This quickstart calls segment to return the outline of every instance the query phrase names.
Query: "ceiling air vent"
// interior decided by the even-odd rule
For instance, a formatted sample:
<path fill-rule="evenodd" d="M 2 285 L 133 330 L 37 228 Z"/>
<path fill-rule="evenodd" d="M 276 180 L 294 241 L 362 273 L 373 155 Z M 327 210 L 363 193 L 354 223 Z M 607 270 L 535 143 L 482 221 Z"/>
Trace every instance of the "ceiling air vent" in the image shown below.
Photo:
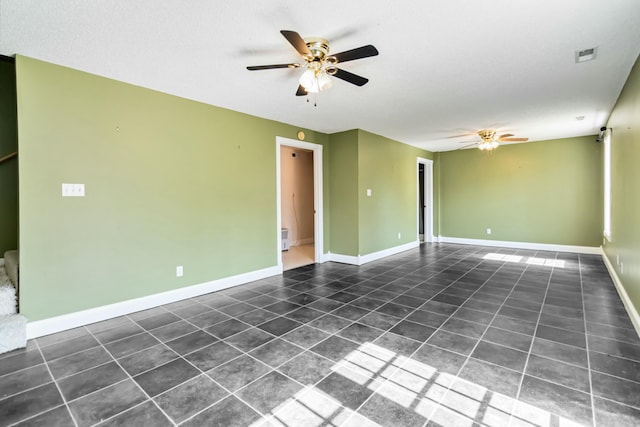
<path fill-rule="evenodd" d="M 592 48 L 576 51 L 575 52 L 575 62 L 577 63 L 581 63 L 589 61 L 596 59 L 597 51 L 597 46 Z"/>

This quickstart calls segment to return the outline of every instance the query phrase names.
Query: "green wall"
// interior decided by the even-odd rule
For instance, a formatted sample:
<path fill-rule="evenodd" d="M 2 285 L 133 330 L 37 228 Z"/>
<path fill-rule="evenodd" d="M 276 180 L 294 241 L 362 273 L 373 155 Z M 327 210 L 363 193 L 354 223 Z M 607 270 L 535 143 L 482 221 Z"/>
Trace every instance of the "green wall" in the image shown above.
<path fill-rule="evenodd" d="M 161 292 L 273 266 L 277 264 L 276 232 L 276 136 L 295 138 L 298 128 L 175 97 L 21 56 L 16 57 L 20 162 L 21 311 L 32 321 Z M 85 183 L 86 198 L 61 198 L 61 183 Z M 326 145 L 329 136 L 307 130 L 307 141 Z M 184 265 L 184 277 L 175 278 L 175 266 Z M 328 171 L 327 152 L 324 153 L 325 175 Z M 329 226 L 324 239 L 329 242 Z"/>
<path fill-rule="evenodd" d="M 18 248 L 18 157 L 13 157 L 0 163 L 0 258 L 2 258 L 5 251 Z M 17 151 L 18 147 L 17 132 L 16 100 L 15 64 L 13 59 L 0 56 L 0 158 Z"/>
<path fill-rule="evenodd" d="M 636 312 L 640 312 L 640 168 L 638 164 L 640 157 L 640 59 L 637 59 L 608 122 L 608 127 L 612 128 L 611 146 L 612 162 L 612 233 L 610 242 L 605 241 L 604 251 L 614 268 L 633 304 Z M 616 262 L 618 256 L 623 268 Z"/>
<path fill-rule="evenodd" d="M 438 153 L 438 166 L 440 235 L 448 237 L 598 247 L 601 243 L 602 225 L 602 177 L 601 144 L 595 143 L 595 136 L 545 141 L 523 144 L 504 145 L 490 153 L 472 149 Z M 492 235 L 485 234 L 487 227 L 492 229 Z"/>
<path fill-rule="evenodd" d="M 358 134 L 359 159 L 358 166 L 359 247 L 360 255 L 372 253 L 396 246 L 417 241 L 417 217 L 418 213 L 417 194 L 417 161 L 418 157 L 432 159 L 432 153 L 409 146 L 384 137 L 360 130 Z M 367 197 L 367 189 L 372 189 L 372 195 Z"/>
<path fill-rule="evenodd" d="M 32 321 L 276 266 L 276 136 L 295 138 L 298 128 L 141 88 L 20 56 L 16 60 L 20 177 L 21 311 Z M 503 146 L 490 155 L 473 149 L 433 154 L 359 129 L 331 135 L 306 130 L 307 141 L 323 145 L 325 252 L 355 256 L 368 254 L 417 240 L 417 157 L 434 159 L 434 232 L 443 236 L 588 246 L 600 245 L 602 225 L 601 147 L 590 137 Z M 637 168 L 633 160 L 638 158 L 638 100 L 640 73 L 636 65 L 610 121 L 614 131 L 614 237 L 605 250 L 610 258 L 619 253 L 626 265 L 621 276 L 637 306 L 640 298 L 640 241 L 634 221 L 640 209 Z M 86 184 L 86 198 L 61 198 L 62 182 Z M 184 265 L 185 277 L 175 278 L 175 266 Z M 2 110 L 3 144 L 8 113 Z M 487 227 L 494 229 L 491 237 L 484 234 Z"/>
<path fill-rule="evenodd" d="M 279 255 L 276 245 L 276 136 L 295 138 L 298 128 L 149 90 L 18 55 L 16 61 L 20 172 L 21 312 L 34 321 L 275 266 Z M 308 142 L 323 144 L 324 206 L 324 252 L 355 256 L 393 247 L 416 240 L 416 156 L 431 158 L 432 154 L 373 134 L 355 130 L 332 135 L 306 130 Z M 85 183 L 86 197 L 61 197 L 61 183 Z M 184 265 L 184 277 L 175 278 L 175 266 Z M 375 196 L 366 199 L 366 188 L 372 188 Z"/>
<path fill-rule="evenodd" d="M 331 252 L 343 255 L 357 256 L 359 251 L 358 203 L 358 130 L 353 130 L 330 135 L 330 150 L 329 161 L 330 184 Z"/>
<path fill-rule="evenodd" d="M 353 130 L 330 135 L 331 189 L 331 253 L 353 256 L 365 255 L 412 242 L 417 240 L 417 157 L 433 159 L 432 153 L 377 135 L 361 130 Z M 372 197 L 367 197 L 367 189 L 372 189 Z"/>

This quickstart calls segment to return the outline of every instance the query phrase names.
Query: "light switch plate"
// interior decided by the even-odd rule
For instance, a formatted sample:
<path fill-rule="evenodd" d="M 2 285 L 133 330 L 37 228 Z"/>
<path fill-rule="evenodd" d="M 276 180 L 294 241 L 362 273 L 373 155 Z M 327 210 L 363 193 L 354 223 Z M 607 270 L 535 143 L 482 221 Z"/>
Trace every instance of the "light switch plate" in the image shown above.
<path fill-rule="evenodd" d="M 371 189 L 367 189 L 367 196 L 371 197 L 370 196 L 372 195 L 372 191 Z"/>
<path fill-rule="evenodd" d="M 84 184 L 62 183 L 62 197 L 85 197 L 85 188 Z"/>

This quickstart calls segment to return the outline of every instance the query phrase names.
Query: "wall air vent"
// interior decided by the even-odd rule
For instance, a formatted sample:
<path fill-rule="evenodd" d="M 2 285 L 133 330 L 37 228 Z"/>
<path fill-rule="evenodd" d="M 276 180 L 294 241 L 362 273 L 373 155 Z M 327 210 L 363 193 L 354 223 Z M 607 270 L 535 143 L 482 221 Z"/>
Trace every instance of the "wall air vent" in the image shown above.
<path fill-rule="evenodd" d="M 576 51 L 575 52 L 575 62 L 577 63 L 581 63 L 589 61 L 596 59 L 597 53 L 597 46 L 592 48 Z"/>

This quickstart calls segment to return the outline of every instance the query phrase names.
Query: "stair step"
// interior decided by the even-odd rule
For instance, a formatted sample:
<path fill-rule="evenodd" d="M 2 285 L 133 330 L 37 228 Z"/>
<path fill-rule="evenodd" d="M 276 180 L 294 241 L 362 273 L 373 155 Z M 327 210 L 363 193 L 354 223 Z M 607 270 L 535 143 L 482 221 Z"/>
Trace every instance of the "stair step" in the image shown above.
<path fill-rule="evenodd" d="M 19 314 L 12 314 L 10 315 L 0 316 L 0 354 L 13 350 L 26 347 L 26 325 L 27 321 L 25 317 Z"/>

